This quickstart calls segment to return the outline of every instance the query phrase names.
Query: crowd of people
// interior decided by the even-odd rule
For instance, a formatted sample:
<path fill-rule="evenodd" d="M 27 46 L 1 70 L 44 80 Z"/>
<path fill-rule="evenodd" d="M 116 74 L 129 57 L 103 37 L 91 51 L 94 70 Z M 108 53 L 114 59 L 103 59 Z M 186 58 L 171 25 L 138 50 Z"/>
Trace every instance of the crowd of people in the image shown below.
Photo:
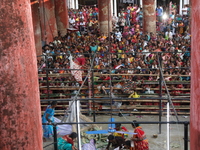
<path fill-rule="evenodd" d="M 69 18 L 75 20 L 75 23 L 69 20 L 71 27 L 79 29 L 75 32 L 67 30 L 64 36 L 60 34 L 51 42 L 43 46 L 43 53 L 44 57 L 38 62 L 38 66 L 39 74 L 43 74 L 46 72 L 43 68 L 47 67 L 51 69 L 48 73 L 71 73 L 69 56 L 72 55 L 73 59 L 84 57 L 84 60 L 81 65 L 81 69 L 85 69 L 84 72 L 87 73 L 88 69 L 92 66 L 95 74 L 97 72 L 101 75 L 95 76 L 94 74 L 95 83 L 98 90 L 93 91 L 96 93 L 108 94 L 109 90 L 103 90 L 110 87 L 109 82 L 98 82 L 101 81 L 110 80 L 109 72 L 117 76 L 112 76 L 111 80 L 119 80 L 119 82 L 113 82 L 112 87 L 123 87 L 123 79 L 132 80 L 157 81 L 161 78 L 158 75 L 161 65 L 165 81 L 190 81 L 190 53 L 191 49 L 190 47 L 189 18 L 188 13 L 181 16 L 174 11 L 175 10 L 168 11 L 168 18 L 159 17 L 165 15 L 166 11 L 161 7 L 156 8 L 157 12 L 157 32 L 156 34 L 144 32 L 142 26 L 143 14 L 142 9 L 136 5 L 130 5 L 121 10 L 118 19 L 113 19 L 113 31 L 108 36 L 103 33 L 100 33 L 98 23 L 98 7 L 83 7 L 82 9 L 78 10 L 69 9 Z M 80 86 L 81 82 L 76 82 L 75 76 L 69 76 L 65 77 L 53 77 L 48 79 L 52 81 L 49 85 L 52 86 Z M 158 84 L 141 84 L 136 87 L 143 89 L 136 92 L 141 93 L 157 93 L 157 90 L 149 90 L 152 88 L 159 88 Z M 177 88 L 183 88 L 188 89 L 190 84 L 172 84 L 168 87 L 173 90 L 171 94 L 173 95 L 190 93 L 188 91 L 175 90 Z M 83 21 L 85 22 L 84 28 L 88 28 L 83 33 L 79 23 Z M 39 80 L 41 81 L 40 86 L 47 85 L 43 81 L 47 79 L 41 77 Z M 50 89 L 49 94 L 56 93 L 61 91 L 53 91 Z M 69 94 L 73 91 L 62 91 L 65 94 Z M 88 94 L 88 90 L 83 90 L 82 94 Z M 124 93 L 121 91 L 113 90 L 114 93 Z M 144 76 L 138 76 L 135 74 L 149 74 Z M 41 93 L 48 93 L 44 89 Z M 82 75 L 81 79 L 84 79 L 85 75 Z M 114 15 L 113 18 L 118 18 Z"/>
<path fill-rule="evenodd" d="M 168 86 L 171 95 L 189 94 L 190 84 L 185 81 L 190 81 L 190 76 L 191 72 L 190 67 L 191 37 L 189 28 L 190 22 L 190 9 L 187 5 L 182 9 L 183 15 L 179 15 L 176 4 L 170 3 L 168 7 L 157 6 L 156 11 L 157 18 L 156 25 L 157 32 L 153 33 L 143 32 L 143 10 L 140 6 L 130 4 L 126 7 L 121 9 L 118 14 L 113 14 L 112 23 L 112 32 L 108 34 L 100 32 L 98 18 L 98 6 L 89 7 L 85 6 L 78 10 L 73 9 L 69 9 L 69 22 L 70 28 L 77 29 L 74 31 L 66 30 L 66 34 L 62 36 L 59 32 L 57 37 L 51 42 L 43 46 L 43 55 L 41 59 L 38 59 L 38 68 L 39 74 L 46 74 L 45 68 L 49 68 L 48 73 L 51 74 L 57 73 L 62 74 L 72 74 L 72 76 L 42 77 L 39 78 L 40 86 L 44 86 L 63 87 L 80 87 L 89 70 L 92 67 L 93 76 L 95 89 L 92 94 L 102 94 L 106 95 L 110 93 L 115 94 L 128 94 L 132 97 L 138 98 L 141 93 L 150 94 L 159 93 L 159 84 L 148 84 L 148 82 L 157 81 L 161 80 L 160 71 L 163 72 L 163 77 L 166 82 L 174 82 Z M 148 143 L 144 132 L 137 123 L 133 123 L 136 134 L 130 141 L 126 141 L 121 136 L 124 146 L 131 149 L 131 141 L 134 141 L 136 150 L 148 150 Z M 73 144 L 73 140 L 77 137 L 75 132 L 73 135 L 65 136 L 59 139 L 59 147 L 61 150 L 63 145 L 72 149 L 76 149 Z M 50 87 L 49 91 L 45 90 L 41 90 L 41 94 L 50 94 L 63 93 L 66 98 L 72 97 L 70 94 L 76 94 L 75 90 L 59 90 L 53 91 Z M 43 118 L 43 123 L 54 122 L 49 118 L 53 118 L 55 105 L 53 104 L 48 107 Z M 44 126 L 44 137 L 51 137 L 53 131 L 50 126 Z M 78 64 L 82 70 L 72 72 L 72 61 Z M 118 136 L 109 136 L 108 138 L 110 143 L 115 144 Z M 85 89 L 80 91 L 84 98 L 89 96 L 89 89 Z M 95 148 L 95 141 L 91 141 L 84 147 L 91 147 Z M 88 82 L 85 82 L 83 86 L 88 87 Z"/>

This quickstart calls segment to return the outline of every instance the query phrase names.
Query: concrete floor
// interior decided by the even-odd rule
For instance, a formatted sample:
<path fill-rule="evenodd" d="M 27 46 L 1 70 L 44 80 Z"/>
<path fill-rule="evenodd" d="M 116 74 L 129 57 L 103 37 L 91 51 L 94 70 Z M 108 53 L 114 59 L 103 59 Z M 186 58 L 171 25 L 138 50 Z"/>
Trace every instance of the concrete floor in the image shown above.
<path fill-rule="evenodd" d="M 166 145 L 167 147 L 167 142 L 166 144 L 167 138 L 167 129 L 166 125 L 163 124 L 161 129 L 161 134 L 157 134 L 159 133 L 159 125 L 157 124 L 152 124 L 146 125 L 148 124 L 142 124 L 143 129 L 146 133 L 147 137 L 149 141 L 150 150 L 167 150 Z M 170 127 L 170 150 L 184 150 L 184 139 L 183 141 L 184 135 L 184 126 L 182 123 L 181 125 L 175 124 L 171 124 Z M 124 115 L 123 117 L 120 117 L 116 115 L 113 115 L 113 119 L 114 117 L 116 121 L 120 121 L 124 122 L 131 121 L 135 120 L 143 122 L 146 121 L 159 121 L 159 117 L 157 116 L 147 115 L 141 116 L 137 115 L 129 116 Z M 96 122 L 105 122 L 109 120 L 110 116 L 108 115 L 97 115 L 96 118 Z M 179 120 L 182 121 L 188 121 L 190 120 L 189 116 L 178 116 Z M 130 131 L 133 131 L 132 126 L 128 124 L 121 124 L 124 126 Z M 174 116 L 170 116 L 170 121 L 176 121 L 176 117 Z M 48 141 L 44 143 L 44 146 L 49 144 L 54 141 L 52 140 L 48 140 Z M 53 146 L 51 146 L 44 149 L 45 150 L 54 150 Z M 108 126 L 104 124 L 105 125 L 98 125 L 102 127 L 102 129 L 107 129 Z M 162 121 L 166 121 L 166 116 L 162 116 Z M 153 135 L 156 134 L 159 136 L 157 138 L 153 138 Z M 188 150 L 190 149 L 188 146 Z M 106 148 L 102 148 L 102 150 L 104 149 Z M 92 120 L 92 117 L 88 117 L 91 118 Z M 190 144 L 189 142 L 188 145 Z"/>

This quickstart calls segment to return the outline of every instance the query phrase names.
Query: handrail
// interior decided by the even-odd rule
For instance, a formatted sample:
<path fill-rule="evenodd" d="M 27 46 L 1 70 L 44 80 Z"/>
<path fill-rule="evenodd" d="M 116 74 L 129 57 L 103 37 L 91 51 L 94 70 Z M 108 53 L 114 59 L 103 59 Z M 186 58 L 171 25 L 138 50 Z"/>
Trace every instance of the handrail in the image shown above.
<path fill-rule="evenodd" d="M 173 53 L 173 54 L 184 53 L 182 52 L 172 52 L 164 51 L 166 52 L 163 51 L 161 52 L 136 52 L 139 54 L 146 54 L 147 53 L 158 54 Z M 122 53 L 124 52 L 118 53 L 119 52 L 115 53 L 107 52 L 102 52 L 96 51 L 98 52 L 94 52 L 97 54 L 133 54 L 133 52 L 126 52 Z M 53 56 L 69 56 L 69 54 L 53 54 L 49 53 L 45 55 L 38 55 L 37 57 Z M 80 54 L 84 55 L 85 54 L 90 55 L 94 55 L 94 53 L 76 53 L 71 53 L 71 55 L 80 55 Z M 186 53 L 192 53 L 188 51 L 189 52 L 183 52 Z"/>
<path fill-rule="evenodd" d="M 154 121 L 148 122 L 143 122 L 139 121 L 136 123 L 143 124 L 183 124 L 184 126 L 184 150 L 188 150 L 188 141 L 189 143 L 188 135 L 188 125 L 191 123 L 188 121 L 179 121 L 177 122 L 173 121 L 165 122 L 167 121 L 163 122 L 165 121 L 159 122 L 161 121 L 157 122 L 152 122 Z M 56 150 L 58 149 L 57 144 L 57 133 L 56 135 L 57 131 L 57 125 L 70 124 L 70 125 L 77 124 L 94 124 L 94 122 L 69 122 L 65 123 L 42 123 L 42 125 L 53 125 L 54 138 L 54 142 L 52 143 L 47 146 L 43 147 L 44 148 L 45 148 L 53 144 L 54 144 L 54 149 Z M 111 124 L 114 122 L 95 122 L 95 124 Z M 118 122 L 120 121 L 114 123 L 127 124 L 131 124 L 134 123 L 130 121 L 124 122 Z"/>
<path fill-rule="evenodd" d="M 109 75 L 114 76 L 159 76 L 159 74 L 107 74 L 95 73 L 94 71 L 94 76 L 107 76 Z M 71 73 L 61 73 L 63 74 L 56 73 L 52 73 L 54 74 L 49 74 L 49 77 L 53 77 L 66 76 L 71 76 Z M 163 76 L 177 77 L 181 76 L 179 77 L 190 77 L 190 75 L 166 75 L 164 74 Z M 46 77 L 46 75 L 44 74 L 38 74 L 39 77 Z M 84 72 L 83 75 L 86 75 Z M 126 70 L 128 70 L 127 68 Z"/>

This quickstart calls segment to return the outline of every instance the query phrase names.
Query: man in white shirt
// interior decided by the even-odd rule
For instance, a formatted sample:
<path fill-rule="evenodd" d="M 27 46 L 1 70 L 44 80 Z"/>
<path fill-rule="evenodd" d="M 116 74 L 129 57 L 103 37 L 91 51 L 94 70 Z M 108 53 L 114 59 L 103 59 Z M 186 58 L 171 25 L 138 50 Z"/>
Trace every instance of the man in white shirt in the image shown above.
<path fill-rule="evenodd" d="M 165 32 L 165 38 L 169 37 L 167 38 L 172 40 L 173 36 L 173 34 L 170 30 L 169 28 L 167 32 Z"/>
<path fill-rule="evenodd" d="M 121 41 L 122 35 L 120 31 L 118 29 L 115 34 L 116 35 L 116 39 L 119 41 Z"/>
<path fill-rule="evenodd" d="M 69 17 L 69 27 L 71 28 L 75 26 L 75 20 L 72 16 L 70 19 Z"/>
<path fill-rule="evenodd" d="M 172 34 L 175 35 L 176 31 L 176 30 L 178 27 L 178 23 L 177 23 L 173 21 L 172 24 Z"/>
<path fill-rule="evenodd" d="M 187 16 L 188 14 L 188 7 L 187 9 L 186 4 L 183 9 L 182 7 L 182 14 L 183 16 Z"/>
<path fill-rule="evenodd" d="M 82 19 L 80 22 L 80 26 L 78 27 L 80 27 L 80 31 L 85 31 L 85 23 Z"/>
<path fill-rule="evenodd" d="M 142 51 L 143 53 L 144 56 L 145 54 L 145 60 L 147 56 L 148 57 L 150 55 L 149 51 L 149 47 L 147 46 L 144 47 L 146 48 Z"/>

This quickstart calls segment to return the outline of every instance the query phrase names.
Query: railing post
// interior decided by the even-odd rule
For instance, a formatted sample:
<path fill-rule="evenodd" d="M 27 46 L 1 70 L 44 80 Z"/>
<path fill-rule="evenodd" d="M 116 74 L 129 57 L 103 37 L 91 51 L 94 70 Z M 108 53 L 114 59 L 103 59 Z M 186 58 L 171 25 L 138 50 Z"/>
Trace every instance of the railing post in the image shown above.
<path fill-rule="evenodd" d="M 162 97 L 162 60 L 160 52 L 157 56 L 158 56 L 158 61 L 160 61 L 160 67 L 159 82 L 159 95 L 161 99 Z M 162 120 L 161 116 L 162 118 L 162 101 L 160 98 L 159 103 L 159 122 L 163 121 Z M 161 134 L 161 124 L 159 124 L 159 134 Z"/>
<path fill-rule="evenodd" d="M 184 150 L 188 150 L 188 124 L 190 123 L 186 122 L 184 124 Z"/>
<path fill-rule="evenodd" d="M 91 90 L 91 74 L 89 74 L 88 79 L 88 88 L 89 90 L 88 97 L 91 98 L 91 93 L 92 95 Z M 92 110 L 92 102 L 93 101 L 89 100 L 88 105 L 89 105 L 89 109 L 88 112 L 89 116 L 91 116 Z"/>
<path fill-rule="evenodd" d="M 93 122 L 96 122 L 96 117 L 95 110 L 95 106 L 94 93 L 94 71 L 92 67 L 92 91 L 93 105 Z"/>
<path fill-rule="evenodd" d="M 49 74 L 48 70 L 49 66 L 48 62 L 48 58 L 49 57 L 45 56 L 46 64 L 46 74 L 47 88 L 47 95 L 48 99 L 50 99 L 49 90 L 49 81 L 48 76 L 49 78 L 48 74 Z M 49 101 L 48 103 L 50 104 Z"/>
<path fill-rule="evenodd" d="M 53 123 L 53 127 L 54 137 L 54 150 L 58 150 L 57 145 L 57 131 L 56 126 L 58 125 L 54 124 Z"/>

